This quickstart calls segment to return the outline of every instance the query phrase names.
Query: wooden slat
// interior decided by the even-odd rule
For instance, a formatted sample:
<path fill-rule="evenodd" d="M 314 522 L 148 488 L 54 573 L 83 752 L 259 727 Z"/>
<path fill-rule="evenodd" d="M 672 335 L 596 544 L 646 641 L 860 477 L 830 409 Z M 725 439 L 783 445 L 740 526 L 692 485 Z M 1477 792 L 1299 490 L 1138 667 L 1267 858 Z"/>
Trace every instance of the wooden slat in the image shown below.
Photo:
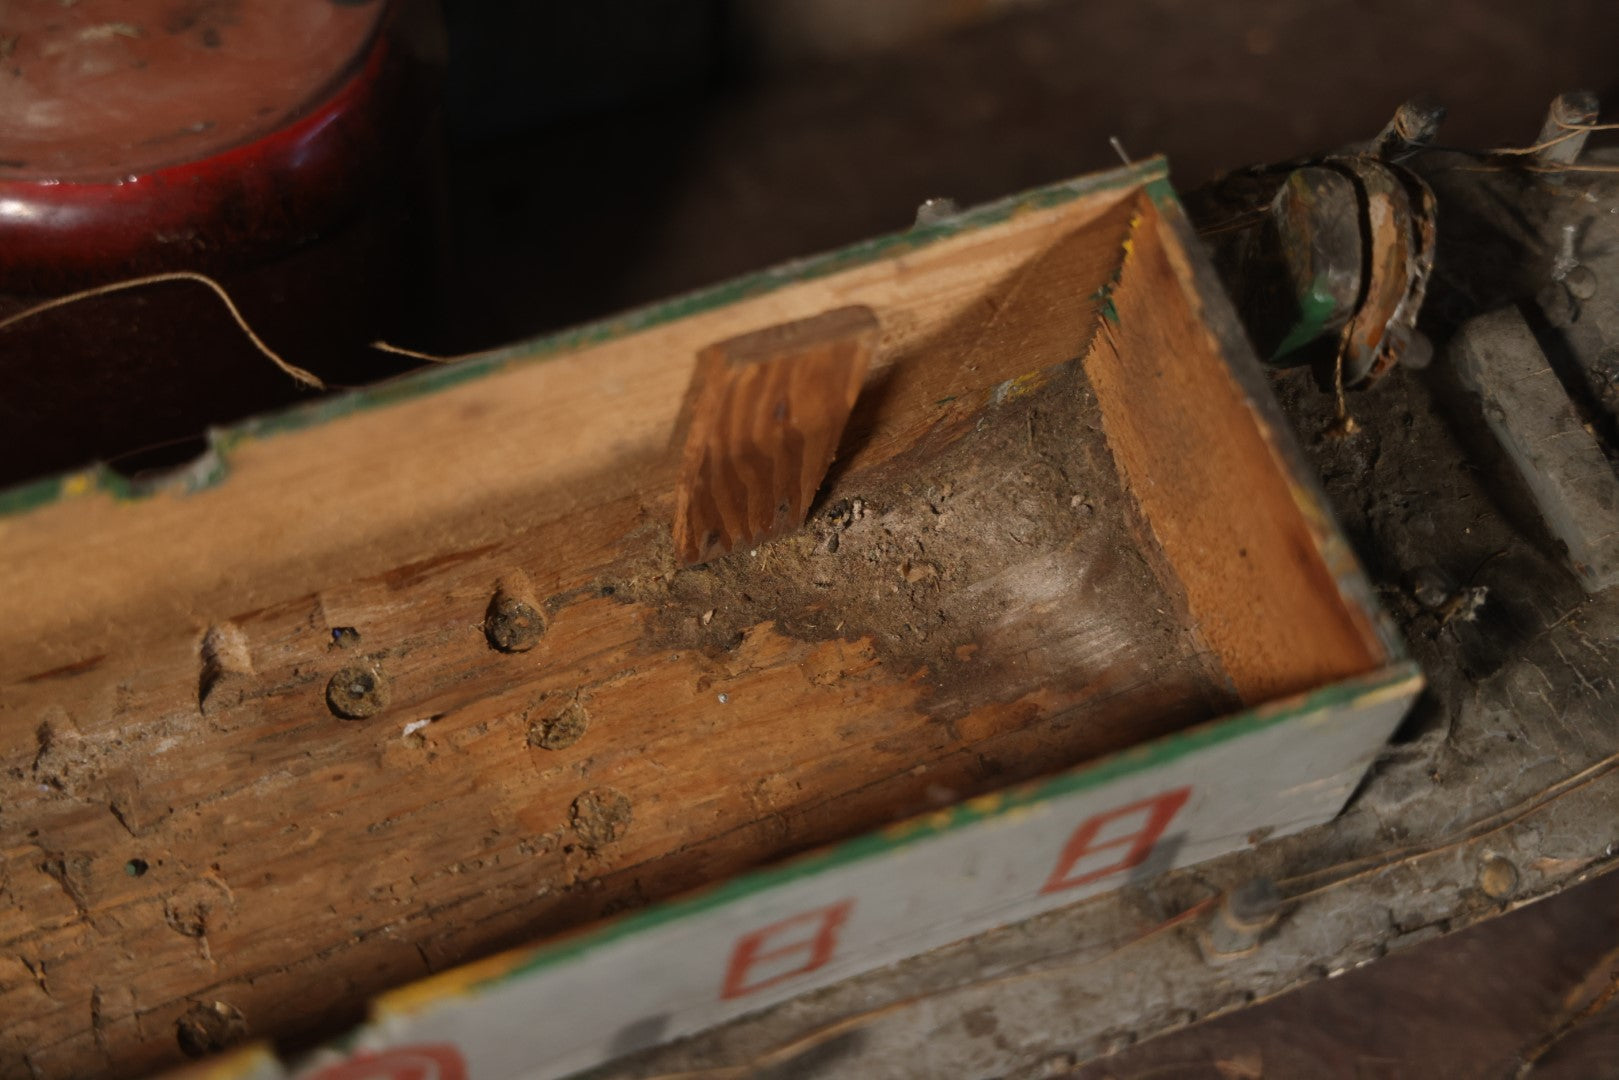
<path fill-rule="evenodd" d="M 754 545 L 802 525 L 834 454 L 864 379 L 878 332 L 877 319 L 868 307 L 854 306 L 752 333 L 707 347 L 700 353 L 683 424 L 682 470 L 676 493 L 674 545 L 683 564 L 701 563 L 742 546 Z"/>

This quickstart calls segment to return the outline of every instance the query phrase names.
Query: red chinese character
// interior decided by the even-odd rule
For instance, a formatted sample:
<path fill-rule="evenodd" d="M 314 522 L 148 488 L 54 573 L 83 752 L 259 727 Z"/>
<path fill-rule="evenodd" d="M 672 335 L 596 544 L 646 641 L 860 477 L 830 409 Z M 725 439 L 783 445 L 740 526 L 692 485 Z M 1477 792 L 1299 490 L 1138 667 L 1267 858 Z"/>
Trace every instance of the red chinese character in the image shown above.
<path fill-rule="evenodd" d="M 467 1070 L 462 1056 L 455 1047 L 447 1044 L 433 1044 L 411 1047 L 402 1047 L 373 1053 L 361 1052 L 351 1059 L 323 1067 L 304 1080 L 467 1080 Z"/>
<path fill-rule="evenodd" d="M 787 918 L 748 934 L 737 941 L 728 966 L 721 997 L 727 999 L 743 996 L 820 968 L 831 958 L 837 944 L 837 934 L 852 910 L 853 900 L 847 900 L 833 905 Z M 784 969 L 768 962 L 803 954 L 803 962 Z M 750 982 L 754 968 L 763 963 L 772 971 Z"/>
<path fill-rule="evenodd" d="M 1189 799 L 1191 787 L 1183 787 L 1090 818 L 1076 829 L 1065 846 L 1053 872 L 1041 891 L 1049 893 L 1076 887 L 1137 866 L 1146 859 L 1171 821 Z M 1145 818 L 1140 827 L 1099 841 L 1098 837 L 1109 824 L 1136 815 Z M 1119 848 L 1125 849 L 1118 859 L 1100 867 L 1088 866 L 1081 870 L 1077 864 L 1096 853 Z"/>

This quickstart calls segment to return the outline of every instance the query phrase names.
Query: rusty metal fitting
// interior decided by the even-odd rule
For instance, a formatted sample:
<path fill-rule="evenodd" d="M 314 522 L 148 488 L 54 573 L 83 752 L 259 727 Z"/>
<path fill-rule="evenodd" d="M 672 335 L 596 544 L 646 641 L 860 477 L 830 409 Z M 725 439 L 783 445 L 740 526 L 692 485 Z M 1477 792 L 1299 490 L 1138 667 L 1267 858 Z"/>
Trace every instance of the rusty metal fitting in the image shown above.
<path fill-rule="evenodd" d="M 1281 916 L 1283 900 L 1273 880 L 1261 877 L 1252 879 L 1225 894 L 1217 908 L 1199 934 L 1199 942 L 1206 960 L 1215 962 L 1249 954 L 1257 950 L 1265 934 L 1277 924 Z"/>

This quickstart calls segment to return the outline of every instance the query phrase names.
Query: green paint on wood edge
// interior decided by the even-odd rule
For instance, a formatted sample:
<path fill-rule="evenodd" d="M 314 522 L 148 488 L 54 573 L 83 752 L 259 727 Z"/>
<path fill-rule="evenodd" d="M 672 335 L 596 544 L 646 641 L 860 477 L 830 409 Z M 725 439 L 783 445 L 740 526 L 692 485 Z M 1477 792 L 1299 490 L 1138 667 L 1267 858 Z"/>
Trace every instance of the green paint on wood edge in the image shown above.
<path fill-rule="evenodd" d="M 202 461 L 138 484 L 101 465 L 0 490 L 0 516 L 26 513 L 79 493 L 100 492 L 118 499 L 141 498 L 160 493 L 187 494 L 220 482 L 229 474 L 229 453 L 245 443 L 332 422 L 350 414 L 414 399 L 521 364 L 541 361 L 783 288 L 913 251 L 1002 222 L 1023 213 L 1052 208 L 1098 192 L 1158 186 L 1172 198 L 1165 159 L 1157 157 L 1123 168 L 1060 182 L 979 206 L 935 223 L 873 238 L 829 253 L 798 260 L 582 326 L 475 355 L 455 363 L 431 366 L 384 382 L 209 431 L 210 448 Z"/>
<path fill-rule="evenodd" d="M 1327 321 L 1337 309 L 1337 298 L 1333 295 L 1325 281 L 1319 280 L 1312 283 L 1310 290 L 1298 298 L 1299 306 L 1299 317 L 1283 340 L 1276 347 L 1270 359 L 1274 361 L 1286 356 L 1315 340 L 1325 333 Z"/>

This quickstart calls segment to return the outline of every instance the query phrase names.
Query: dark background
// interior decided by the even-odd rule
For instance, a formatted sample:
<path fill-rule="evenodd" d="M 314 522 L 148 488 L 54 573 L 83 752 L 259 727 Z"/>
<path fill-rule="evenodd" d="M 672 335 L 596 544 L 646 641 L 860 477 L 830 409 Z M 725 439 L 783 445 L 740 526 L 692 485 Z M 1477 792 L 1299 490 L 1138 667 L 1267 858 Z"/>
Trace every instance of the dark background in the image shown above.
<path fill-rule="evenodd" d="M 422 86 L 443 110 L 402 101 L 407 151 L 387 155 L 348 228 L 278 237 L 289 251 L 225 274 L 224 283 L 253 325 L 284 355 L 341 388 L 386 378 L 419 363 L 370 349 L 373 340 L 452 357 L 521 340 L 775 264 L 910 226 L 923 199 L 948 195 L 964 206 L 1118 164 L 1110 136 L 1137 158 L 1164 152 L 1182 191 L 1236 166 L 1294 157 L 1374 135 L 1404 98 L 1430 92 L 1451 106 L 1444 140 L 1472 147 L 1532 142 L 1552 96 L 1586 87 L 1619 101 L 1619 3 L 1609 0 L 1408 3 L 1397 0 L 596 0 L 392 0 L 399 23 L 423 44 Z M 102 461 L 127 477 L 155 482 L 207 451 L 206 430 L 313 398 L 253 350 L 214 298 L 193 286 L 131 291 L 66 308 L 6 331 L 0 355 L 1 488 Z M 0 285 L 0 312 L 154 268 L 104 265 L 90 281 Z M 209 249 L 236 258 L 229 241 Z"/>
<path fill-rule="evenodd" d="M 445 345 L 452 351 L 485 347 L 605 314 L 785 260 L 909 226 L 920 200 L 946 194 L 966 205 L 1117 163 L 1110 135 L 1137 158 L 1164 152 L 1183 190 L 1230 168 L 1325 149 L 1375 134 L 1405 97 L 1432 92 L 1451 109 L 1441 140 L 1473 147 L 1531 142 L 1555 93 L 1588 87 L 1619 103 L 1619 5 L 1610 0 L 1439 2 L 1356 0 L 944 2 L 913 0 L 616 0 L 587 4 L 509 0 L 451 0 L 446 4 L 454 278 Z"/>

